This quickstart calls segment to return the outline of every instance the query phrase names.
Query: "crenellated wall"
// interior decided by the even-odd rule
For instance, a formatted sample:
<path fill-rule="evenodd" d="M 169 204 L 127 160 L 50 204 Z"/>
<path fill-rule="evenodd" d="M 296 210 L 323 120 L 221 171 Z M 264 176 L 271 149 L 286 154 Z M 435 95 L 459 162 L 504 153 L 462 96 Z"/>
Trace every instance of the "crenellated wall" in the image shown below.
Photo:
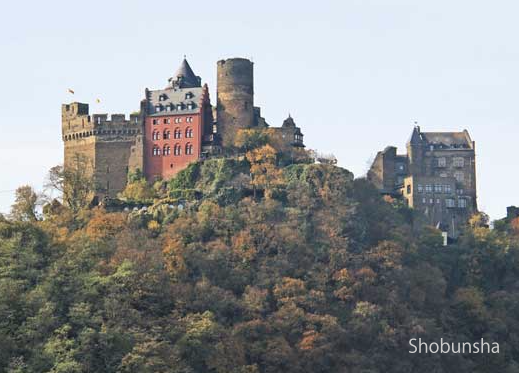
<path fill-rule="evenodd" d="M 107 196 L 114 197 L 123 190 L 126 184 L 128 172 L 143 168 L 142 160 L 143 132 L 142 117 L 138 114 L 132 114 L 128 120 L 124 114 L 97 114 L 89 115 L 89 108 L 88 104 L 74 102 L 74 103 L 62 105 L 62 136 L 64 143 L 64 161 L 65 167 L 72 167 L 75 155 L 79 153 L 88 159 L 88 166 L 94 178 L 96 185 L 96 196 L 101 197 Z"/>

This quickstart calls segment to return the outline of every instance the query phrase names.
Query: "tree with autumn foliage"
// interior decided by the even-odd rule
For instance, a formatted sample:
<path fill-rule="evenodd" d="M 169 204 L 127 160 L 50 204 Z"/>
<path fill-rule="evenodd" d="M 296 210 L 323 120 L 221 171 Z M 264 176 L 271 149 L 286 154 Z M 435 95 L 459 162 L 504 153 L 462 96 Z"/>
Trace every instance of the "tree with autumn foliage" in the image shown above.
<path fill-rule="evenodd" d="M 282 171 L 277 166 L 277 152 L 273 147 L 268 144 L 264 146 L 248 152 L 247 151 L 246 158 L 251 163 L 250 170 L 252 177 L 252 183 L 255 188 L 262 189 L 265 191 L 265 198 L 271 198 L 274 188 L 282 184 Z"/>
<path fill-rule="evenodd" d="M 519 321 L 519 294 L 517 290 L 519 242 L 514 220 L 502 221 L 500 229 L 491 229 L 486 215 L 473 216 L 458 242 L 443 248 L 440 233 L 436 228 L 412 229 L 413 213 L 396 199 L 385 199 L 364 179 L 354 179 L 351 172 L 333 165 L 297 163 L 284 166 L 274 145 L 267 143 L 248 149 L 246 159 L 223 158 L 194 163 L 166 184 L 162 183 L 144 209 L 123 209 L 149 192 L 142 183 L 129 190 L 120 208 L 86 208 L 88 204 L 54 200 L 45 206 L 41 220 L 30 218 L 34 206 L 31 192 L 23 195 L 19 218 L 0 218 L 0 372 L 139 372 L 214 373 L 391 372 L 516 372 L 519 360 Z M 463 341 L 477 341 L 500 342 L 500 355 L 409 354 L 409 339 Z"/>

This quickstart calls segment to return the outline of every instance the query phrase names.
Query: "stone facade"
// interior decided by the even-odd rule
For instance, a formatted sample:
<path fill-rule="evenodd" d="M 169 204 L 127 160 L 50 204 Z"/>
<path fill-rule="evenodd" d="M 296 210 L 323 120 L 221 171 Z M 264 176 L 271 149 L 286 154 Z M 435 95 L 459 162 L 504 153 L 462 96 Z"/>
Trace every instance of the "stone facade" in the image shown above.
<path fill-rule="evenodd" d="M 398 155 L 395 147 L 388 147 L 383 151 L 378 153 L 367 175 L 368 179 L 384 194 L 403 196 L 408 206 L 423 213 L 423 223 L 438 227 L 452 238 L 458 238 L 462 227 L 477 210 L 476 191 L 475 146 L 467 131 L 457 132 L 421 132 L 419 127 L 415 127 L 408 143 L 406 155 Z"/>
<path fill-rule="evenodd" d="M 75 154 L 82 154 L 88 159 L 89 169 L 95 179 L 97 197 L 116 197 L 126 186 L 128 172 L 142 171 L 149 182 L 159 179 L 169 179 L 192 162 L 219 154 L 227 148 L 232 149 L 235 132 L 242 128 L 271 128 L 285 144 L 287 149 L 294 147 L 304 147 L 302 133 L 290 117 L 278 128 L 270 127 L 262 116 L 260 108 L 254 106 L 253 62 L 242 58 L 233 58 L 217 62 L 217 104 L 215 108 L 211 104 L 207 85 L 202 85 L 200 77 L 195 75 L 185 58 L 168 83 L 164 89 L 146 90 L 138 114 L 132 114 L 128 120 L 122 114 L 112 114 L 109 121 L 107 114 L 89 114 L 88 104 L 74 102 L 62 106 L 62 135 L 64 143 L 64 166 L 70 167 Z"/>
<path fill-rule="evenodd" d="M 270 128 L 277 138 L 278 142 L 282 144 L 283 152 L 289 153 L 293 148 L 304 148 L 303 139 L 303 135 L 299 127 L 297 127 L 292 117 L 289 115 L 287 119 L 285 119 L 281 127 L 272 127 Z"/>
<path fill-rule="evenodd" d="M 239 129 L 247 128 L 251 128 L 255 126 L 254 115 L 254 92 L 253 63 L 247 59 L 241 58 L 234 58 L 230 59 L 217 61 L 217 118 L 218 128 L 222 141 L 222 145 L 230 147 L 234 142 L 234 136 Z"/>
<path fill-rule="evenodd" d="M 142 168 L 142 137 L 143 133 L 142 118 L 138 115 L 131 115 L 128 121 L 123 114 L 113 114 L 109 120 L 106 114 L 89 115 L 89 105 L 75 102 L 62 106 L 62 138 L 64 142 L 64 167 L 70 167 L 77 153 L 84 156 L 87 161 L 87 165 L 96 185 L 96 195 L 100 197 L 108 196 L 115 197 L 126 185 L 127 175 L 129 171 Z"/>
<path fill-rule="evenodd" d="M 507 219 L 510 221 L 514 219 L 519 217 L 519 207 L 513 206 L 508 206 L 507 209 L 507 215 L 506 219 Z"/>

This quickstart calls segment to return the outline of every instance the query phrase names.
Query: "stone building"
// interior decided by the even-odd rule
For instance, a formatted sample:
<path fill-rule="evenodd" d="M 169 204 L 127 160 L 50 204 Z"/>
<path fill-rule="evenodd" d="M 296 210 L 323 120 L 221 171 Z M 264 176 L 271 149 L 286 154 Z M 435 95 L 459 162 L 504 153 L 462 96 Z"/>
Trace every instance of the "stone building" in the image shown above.
<path fill-rule="evenodd" d="M 234 136 L 240 128 L 271 128 L 288 150 L 294 147 L 304 147 L 302 133 L 290 116 L 281 127 L 270 127 L 262 116 L 260 108 L 254 106 L 253 63 L 247 59 L 235 58 L 217 61 L 217 103 L 215 107 L 211 105 L 208 86 L 202 84 L 201 78 L 195 74 L 185 58 L 164 89 L 151 90 L 147 89 L 138 114 L 132 114 L 128 120 L 122 114 L 112 114 L 109 121 L 107 114 L 89 114 L 88 104 L 76 102 L 62 106 L 62 136 L 64 143 L 64 166 L 69 167 L 76 154 L 85 155 L 96 185 L 96 196 L 101 197 L 116 197 L 126 186 L 128 172 L 142 171 L 148 181 L 152 182 L 157 179 L 169 179 L 192 162 L 219 154 L 228 149 L 232 150 Z"/>
<path fill-rule="evenodd" d="M 138 115 L 130 115 L 130 119 L 126 119 L 124 114 L 112 114 L 110 120 L 106 114 L 99 114 L 89 115 L 89 104 L 74 102 L 62 105 L 62 138 L 64 142 L 64 167 L 72 167 L 77 154 L 81 155 L 94 178 L 97 196 L 102 197 L 106 196 L 115 197 L 126 185 L 128 172 L 143 168 L 143 134 L 142 117 Z"/>
<path fill-rule="evenodd" d="M 271 130 L 278 139 L 281 144 L 283 144 L 283 152 L 289 152 L 293 148 L 297 148 L 304 147 L 303 139 L 303 135 L 300 128 L 296 124 L 292 117 L 289 115 L 283 122 L 281 127 L 270 127 Z"/>
<path fill-rule="evenodd" d="M 468 131 L 458 132 L 421 132 L 420 127 L 415 127 L 407 144 L 407 154 L 397 154 L 397 148 L 390 146 L 378 153 L 366 177 L 384 194 L 403 197 L 408 206 L 423 213 L 424 223 L 429 225 L 436 226 L 452 238 L 457 238 L 463 225 L 467 222 L 471 215 L 477 212 L 475 154 L 475 142 L 471 140 Z"/>

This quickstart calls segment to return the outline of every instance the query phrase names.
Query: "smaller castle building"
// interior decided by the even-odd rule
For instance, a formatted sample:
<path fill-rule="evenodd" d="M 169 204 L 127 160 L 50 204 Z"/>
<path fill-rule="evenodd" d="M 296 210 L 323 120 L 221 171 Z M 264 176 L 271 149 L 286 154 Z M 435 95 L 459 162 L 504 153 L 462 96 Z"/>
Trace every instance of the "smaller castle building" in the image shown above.
<path fill-rule="evenodd" d="M 378 153 L 367 175 L 368 179 L 384 194 L 403 197 L 408 206 L 423 213 L 424 223 L 439 228 L 452 238 L 457 238 L 471 215 L 477 212 L 475 150 L 475 142 L 471 140 L 469 133 L 465 130 L 461 132 L 422 132 L 418 126 L 413 129 L 411 137 L 407 144 L 407 154 L 397 154 L 397 147 L 390 146 Z"/>

